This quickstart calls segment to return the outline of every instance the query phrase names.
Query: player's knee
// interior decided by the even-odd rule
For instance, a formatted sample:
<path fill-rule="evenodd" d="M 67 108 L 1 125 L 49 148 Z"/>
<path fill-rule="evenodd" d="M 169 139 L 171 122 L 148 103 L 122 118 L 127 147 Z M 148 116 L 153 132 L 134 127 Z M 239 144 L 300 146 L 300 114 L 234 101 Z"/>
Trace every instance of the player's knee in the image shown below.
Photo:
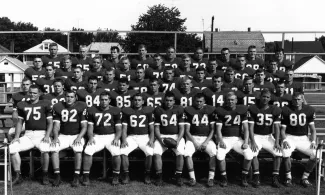
<path fill-rule="evenodd" d="M 252 160 L 254 156 L 252 150 L 248 148 L 248 149 L 243 150 L 244 159 L 247 160 Z"/>
<path fill-rule="evenodd" d="M 84 145 L 79 145 L 81 146 L 73 146 L 72 148 L 75 153 L 79 153 L 83 152 L 84 147 L 82 146 Z"/>
<path fill-rule="evenodd" d="M 119 147 L 113 146 L 112 146 L 109 151 L 110 151 L 111 155 L 114 156 L 120 156 L 121 154 L 121 149 Z"/>
<path fill-rule="evenodd" d="M 146 146 L 144 150 L 142 151 L 144 152 L 146 156 L 153 156 L 154 152 L 154 149 L 152 147 Z"/>
<path fill-rule="evenodd" d="M 9 145 L 9 150 L 10 154 L 16 154 L 14 153 L 20 152 L 20 148 L 19 143 L 15 142 L 15 143 Z"/>
<path fill-rule="evenodd" d="M 94 147 L 92 146 L 87 146 L 84 151 L 85 154 L 91 156 L 96 152 Z"/>
<path fill-rule="evenodd" d="M 216 158 L 220 161 L 225 160 L 226 154 L 226 153 L 224 149 L 220 149 L 219 147 L 217 154 L 216 153 Z"/>
<path fill-rule="evenodd" d="M 41 142 L 38 147 L 38 148 L 42 154 L 43 153 L 50 152 L 51 151 L 50 148 L 50 144 L 49 143 Z"/>
<path fill-rule="evenodd" d="M 283 150 L 282 154 L 283 158 L 288 158 L 292 155 L 292 151 L 288 149 L 283 149 Z"/>

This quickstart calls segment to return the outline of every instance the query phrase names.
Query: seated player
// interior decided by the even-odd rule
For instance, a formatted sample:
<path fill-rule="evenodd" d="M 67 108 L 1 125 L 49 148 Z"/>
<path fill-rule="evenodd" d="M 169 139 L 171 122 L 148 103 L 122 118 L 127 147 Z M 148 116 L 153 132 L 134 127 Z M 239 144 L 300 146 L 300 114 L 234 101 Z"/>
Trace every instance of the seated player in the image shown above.
<path fill-rule="evenodd" d="M 134 70 L 139 66 L 143 66 L 145 70 L 146 69 L 149 67 L 152 67 L 154 63 L 152 58 L 148 56 L 147 55 L 147 46 L 143 44 L 140 44 L 138 47 L 138 56 L 135 57 L 137 58 L 132 59 L 131 63 L 131 69 Z"/>
<path fill-rule="evenodd" d="M 110 59 L 106 60 L 103 61 L 103 67 L 106 69 L 110 69 L 110 68 L 115 70 L 118 69 L 122 68 L 121 65 L 119 57 L 120 55 L 120 48 L 116 46 L 112 46 L 110 49 L 111 55 L 110 54 Z"/>
<path fill-rule="evenodd" d="M 176 70 L 178 71 L 176 71 L 179 76 L 179 77 L 183 78 L 181 77 L 187 76 L 193 79 L 195 76 L 196 75 L 195 68 L 191 68 L 192 60 L 190 56 L 191 55 L 185 54 L 182 57 L 182 62 L 178 69 Z"/>
<path fill-rule="evenodd" d="M 230 91 L 227 89 L 222 89 L 223 83 L 223 77 L 219 75 L 215 75 L 212 79 L 212 86 L 213 87 L 204 89 L 202 92 L 204 94 L 206 101 L 207 104 L 212 106 L 215 107 L 220 107 L 224 105 L 225 99 L 225 95 Z"/>
<path fill-rule="evenodd" d="M 80 45 L 79 48 L 79 53 L 76 57 L 72 59 L 73 62 L 71 63 L 75 66 L 73 67 L 77 66 L 81 67 L 84 71 L 89 71 L 90 67 L 92 63 L 92 61 L 91 57 L 88 57 L 87 52 L 87 46 L 85 45 Z"/>
<path fill-rule="evenodd" d="M 105 70 L 102 65 L 103 61 L 102 57 L 98 56 L 97 56 L 92 59 L 92 63 L 90 67 L 90 70 L 86 71 L 84 74 L 85 77 L 96 76 L 98 79 L 98 81 L 102 80 L 103 77 L 105 73 Z"/>
<path fill-rule="evenodd" d="M 24 72 L 24 76 L 31 80 L 33 82 L 35 82 L 38 78 L 42 78 L 45 77 L 45 69 L 43 67 L 43 62 L 41 58 L 39 57 L 35 57 L 33 60 L 33 67 L 31 67 L 27 68 Z"/>
<path fill-rule="evenodd" d="M 65 96 L 64 85 L 64 81 L 60 78 L 58 78 L 54 80 L 53 84 L 54 92 L 52 93 L 47 94 L 43 94 L 40 98 L 42 100 L 46 99 L 50 101 L 53 108 L 53 105 L 59 102 L 65 102 Z"/>
<path fill-rule="evenodd" d="M 206 70 L 202 67 L 201 66 L 196 69 L 196 75 L 193 80 L 193 87 L 198 89 L 201 90 L 206 89 L 204 88 L 209 88 L 213 85 L 212 84 L 211 80 L 208 80 L 204 77 L 206 77 Z"/>
<path fill-rule="evenodd" d="M 128 81 L 132 80 L 136 78 L 136 75 L 135 70 L 131 70 L 130 67 L 130 60 L 126 57 L 122 57 L 120 61 L 121 61 L 122 66 L 121 69 L 117 69 L 115 72 L 115 78 L 116 80 L 120 80 L 120 79 L 125 77 L 126 79 L 127 77 Z"/>
<path fill-rule="evenodd" d="M 257 104 L 249 106 L 249 116 L 248 121 L 250 135 L 251 147 L 254 157 L 252 161 L 253 177 L 253 187 L 260 187 L 259 166 L 259 162 L 257 157 L 261 149 L 264 149 L 270 153 L 274 156 L 273 163 L 273 174 L 272 185 L 278 188 L 280 187 L 279 180 L 279 175 L 280 167 L 281 163 L 282 151 L 279 140 L 280 138 L 281 109 L 274 105 L 269 105 L 269 101 L 271 100 L 271 92 L 267 89 L 263 89 L 260 96 L 260 100 Z M 274 129 L 275 139 L 272 134 Z"/>
<path fill-rule="evenodd" d="M 87 86 L 87 82 L 86 78 L 83 77 L 83 71 L 81 67 L 77 67 L 73 68 L 73 77 L 68 77 L 65 81 L 65 90 L 74 90 L 85 89 Z"/>
<path fill-rule="evenodd" d="M 93 154 L 102 150 L 106 148 L 111 154 L 112 158 L 113 179 L 112 184 L 116 186 L 119 182 L 120 164 L 121 166 L 120 151 L 121 123 L 121 111 L 119 108 L 115 107 L 109 105 L 111 100 L 109 92 L 105 91 L 100 94 L 100 105 L 98 106 L 95 105 L 89 108 L 88 109 L 88 114 L 87 118 L 88 122 L 88 128 L 87 132 L 89 140 L 85 149 L 84 153 L 83 170 L 84 176 L 83 181 L 83 185 L 89 185 L 89 175 L 92 164 L 92 158 Z"/>
<path fill-rule="evenodd" d="M 232 149 L 236 152 L 244 156 L 244 161 L 242 167 L 242 177 L 241 182 L 242 186 L 247 187 L 248 185 L 247 180 L 247 176 L 251 165 L 251 161 L 253 158 L 253 154 L 248 144 L 249 134 L 247 121 L 247 107 L 242 105 L 237 105 L 237 98 L 234 92 L 228 92 L 226 99 L 226 103 L 225 107 L 218 107 L 216 110 L 216 139 L 218 144 L 217 147 L 218 152 L 217 153 L 218 166 L 221 173 L 221 180 L 220 185 L 225 188 L 227 185 L 226 163 L 225 158 L 227 153 Z M 243 140 L 241 136 L 242 132 L 244 132 Z"/>
<path fill-rule="evenodd" d="M 41 181 L 43 185 L 49 184 L 48 171 L 49 159 L 50 139 L 49 137 L 52 131 L 52 114 L 51 103 L 47 100 L 39 100 L 41 92 L 37 85 L 30 85 L 29 91 L 30 99 L 27 101 L 22 101 L 17 104 L 18 117 L 18 121 L 16 125 L 15 133 L 15 137 L 11 142 L 9 149 L 11 155 L 12 163 L 13 168 L 15 172 L 15 175 L 12 180 L 13 184 L 17 184 L 22 182 L 22 178 L 20 169 L 21 163 L 21 159 L 19 153 L 23 151 L 29 150 L 35 147 L 40 150 L 41 154 L 42 173 L 42 179 Z M 24 136 L 20 137 L 22 127 L 25 122 L 25 132 Z"/>
<path fill-rule="evenodd" d="M 316 164 L 316 132 L 315 125 L 314 121 L 316 117 L 313 107 L 304 104 L 302 94 L 298 92 L 295 92 L 292 97 L 292 101 L 289 105 L 282 108 L 281 135 L 283 142 L 282 144 L 283 148 L 283 157 L 285 170 L 286 174 L 285 185 L 290 187 L 292 184 L 291 167 L 291 155 L 294 150 L 301 152 L 310 157 L 310 159 L 307 164 L 301 180 L 301 185 L 305 187 L 312 186 L 308 179 L 309 175 L 313 170 Z M 310 132 L 310 137 L 308 137 L 308 132 Z"/>
<path fill-rule="evenodd" d="M 138 66 L 136 69 L 136 77 L 133 81 L 132 79 L 129 84 L 131 89 L 132 89 L 138 92 L 142 93 L 147 91 L 148 89 L 149 84 L 149 80 L 147 79 L 145 79 L 145 71 L 143 67 L 142 66 Z"/>
<path fill-rule="evenodd" d="M 176 178 L 176 182 L 178 186 L 183 186 L 182 176 L 181 178 L 183 168 L 184 160 L 185 140 L 183 139 L 184 131 L 184 110 L 181 106 L 175 105 L 175 97 L 173 93 L 168 92 L 165 96 L 163 105 L 156 107 L 154 111 L 155 125 L 155 136 L 156 140 L 154 143 L 154 163 L 156 172 L 158 179 L 156 183 L 158 186 L 162 185 L 162 154 L 168 149 L 164 142 L 164 138 L 170 138 L 176 141 L 176 147 L 172 149 L 176 156 L 176 170 L 175 174 Z"/>
<path fill-rule="evenodd" d="M 263 69 L 260 69 L 256 70 L 256 71 L 254 83 L 254 86 L 253 91 L 260 91 L 265 88 L 268 88 L 273 94 L 274 92 L 275 87 L 274 86 L 271 82 L 265 81 L 265 71 Z"/>
<path fill-rule="evenodd" d="M 159 53 L 155 53 L 157 54 L 154 54 L 154 62 L 153 66 L 146 69 L 145 70 L 145 78 L 149 79 L 154 78 L 160 79 L 163 78 L 163 74 L 165 66 L 164 65 L 164 61 L 163 63 L 162 57 Z"/>
<path fill-rule="evenodd" d="M 273 104 L 281 108 L 285 106 L 289 105 L 289 104 L 292 100 L 292 95 L 286 93 L 285 90 L 285 85 L 284 80 L 279 80 L 276 85 L 276 90 L 274 94 L 272 94 L 271 101 Z"/>
<path fill-rule="evenodd" d="M 223 88 L 229 89 L 235 91 L 236 91 L 242 88 L 243 84 L 242 80 L 240 79 L 236 79 L 235 76 L 234 69 L 230 67 L 229 67 L 225 70 L 224 77 Z"/>
<path fill-rule="evenodd" d="M 116 90 L 110 92 L 111 96 L 111 105 L 121 108 L 124 107 L 131 107 L 131 102 L 132 98 L 137 92 L 133 90 L 129 90 L 129 83 L 128 79 L 124 77 L 125 78 L 121 78 L 118 82 L 118 86 Z"/>
<path fill-rule="evenodd" d="M 179 78 L 175 77 L 175 69 L 174 69 L 171 67 L 166 67 L 164 70 L 163 77 L 160 82 L 160 92 L 167 93 L 165 92 L 170 91 L 174 89 L 178 86 L 179 80 Z"/>
<path fill-rule="evenodd" d="M 86 89 L 83 89 L 77 90 L 76 94 L 78 98 L 78 100 L 86 103 L 87 107 L 90 107 L 94 105 L 99 106 L 100 101 L 99 100 L 99 95 L 106 90 L 102 88 L 98 88 L 98 82 L 99 78 L 94 75 L 93 75 L 88 78 L 88 85 Z"/>
<path fill-rule="evenodd" d="M 49 64 L 47 64 L 43 67 L 45 67 L 45 77 L 43 78 L 38 78 L 35 83 L 35 84 L 39 86 L 43 93 L 47 94 L 49 93 L 53 93 L 54 91 L 53 83 L 55 78 L 54 75 L 55 71 L 53 65 Z"/>
<path fill-rule="evenodd" d="M 260 58 L 256 57 L 257 49 L 256 51 L 256 47 L 255 45 L 251 45 L 248 47 L 246 63 L 246 67 L 249 67 L 255 70 L 259 69 L 260 68 L 264 69 L 264 60 Z"/>
<path fill-rule="evenodd" d="M 216 163 L 216 159 L 215 157 L 217 152 L 215 143 L 211 140 L 214 134 L 215 122 L 214 120 L 215 116 L 215 108 L 209 105 L 205 105 L 205 99 L 202 93 L 198 93 L 195 97 L 193 101 L 193 106 L 186 107 L 184 110 L 185 116 L 185 134 L 186 138 L 185 153 L 185 162 L 189 171 L 190 180 L 189 183 L 190 186 L 196 186 L 196 181 L 192 158 L 193 154 L 197 151 L 205 152 L 210 156 L 209 165 L 209 173 L 207 185 L 211 188 L 214 184 L 214 179 Z"/>
<path fill-rule="evenodd" d="M 56 79 L 57 77 L 61 77 L 65 79 L 67 79 L 69 77 L 73 77 L 74 75 L 72 67 L 72 60 L 70 56 L 68 55 L 67 55 L 62 58 L 62 62 L 60 63 L 62 63 L 61 68 L 56 69 L 55 71 L 55 75 Z"/>
<path fill-rule="evenodd" d="M 167 48 L 165 58 L 163 58 L 163 60 L 165 67 L 170 66 L 175 69 L 178 68 L 181 63 L 181 59 L 177 58 L 176 55 L 175 48 L 171 46 Z"/>
<path fill-rule="evenodd" d="M 285 90 L 287 94 L 293 95 L 294 92 L 297 92 L 301 93 L 304 101 L 304 104 L 308 104 L 307 103 L 304 97 L 304 88 L 303 83 L 298 81 L 294 81 L 294 71 L 292 69 L 288 69 L 288 67 L 285 72 Z"/>
<path fill-rule="evenodd" d="M 253 77 L 255 73 L 255 70 L 253 68 L 249 67 L 247 67 L 245 55 L 243 55 L 239 54 L 238 56 L 237 54 L 237 60 L 235 72 L 235 77 L 236 79 L 240 79 L 242 80 L 247 76 Z"/>
<path fill-rule="evenodd" d="M 276 82 L 280 80 L 285 78 L 285 72 L 281 71 L 283 70 L 278 70 L 278 66 L 277 61 L 273 60 L 271 60 L 267 66 L 266 68 L 265 75 L 266 75 L 265 80 L 274 84 L 275 86 L 276 84 Z"/>
<path fill-rule="evenodd" d="M 188 106 L 192 106 L 193 101 L 196 94 L 201 93 L 201 90 L 200 90 L 196 88 L 192 88 L 192 80 L 188 77 L 186 76 L 180 79 L 180 89 L 176 88 L 171 91 L 175 96 L 176 105 L 179 105 L 183 107 L 184 108 Z"/>
<path fill-rule="evenodd" d="M 224 76 L 224 71 L 219 69 L 219 67 L 221 63 L 220 61 L 215 58 L 209 58 L 209 60 L 207 66 L 206 79 L 211 80 L 214 75 L 218 75 L 222 77 Z"/>
<path fill-rule="evenodd" d="M 54 42 L 49 44 L 49 55 L 44 56 L 43 55 L 42 60 L 45 66 L 47 64 L 52 64 L 55 69 L 56 69 L 60 68 L 61 64 L 61 60 L 63 57 L 63 55 L 59 54 L 58 53 L 58 44 Z"/>
<path fill-rule="evenodd" d="M 145 105 L 150 107 L 154 107 L 161 106 L 162 104 L 163 99 L 165 94 L 161 92 L 159 92 L 159 83 L 158 79 L 154 78 L 153 78 L 149 80 L 149 84 L 148 91 L 143 93 L 142 94 L 145 100 Z"/>
<path fill-rule="evenodd" d="M 52 151 L 52 164 L 54 172 L 55 178 L 52 186 L 59 186 L 61 182 L 60 175 L 60 166 L 59 153 L 60 151 L 70 147 L 74 150 L 74 164 L 75 168 L 74 173 L 74 178 L 72 183 L 72 187 L 78 187 L 79 185 L 81 164 L 82 162 L 82 155 L 83 149 L 85 142 L 83 138 L 87 130 L 86 110 L 87 106 L 84 102 L 77 101 L 77 96 L 75 91 L 70 90 L 65 92 L 65 102 L 59 102 L 53 106 L 53 139 L 49 149 Z"/>
<path fill-rule="evenodd" d="M 153 112 L 153 108 L 144 106 L 144 100 L 142 96 L 138 93 L 133 97 L 132 102 L 132 107 L 127 107 L 122 109 L 122 115 L 123 113 L 122 122 L 122 128 L 121 151 L 121 157 L 123 173 L 122 176 L 122 184 L 129 184 L 129 162 L 128 155 L 137 148 L 139 148 L 144 152 L 146 157 L 145 162 L 145 177 L 144 181 L 147 185 L 151 183 L 150 172 L 151 172 L 152 160 L 154 141 L 154 129 Z"/>
<path fill-rule="evenodd" d="M 116 89 L 118 85 L 118 81 L 115 80 L 115 72 L 116 70 L 111 67 L 107 68 L 109 69 L 105 69 L 105 73 L 103 77 L 103 80 L 99 81 L 98 83 L 98 87 L 105 89 L 107 91 L 111 91 Z"/>
<path fill-rule="evenodd" d="M 290 61 L 285 59 L 284 53 L 284 49 L 280 48 L 279 48 L 275 50 L 274 59 L 275 60 L 277 61 L 278 65 L 278 69 L 282 71 L 286 71 L 286 69 L 292 69 L 294 64 Z"/>
<path fill-rule="evenodd" d="M 208 60 L 203 58 L 204 54 L 203 49 L 199 47 L 195 50 L 191 66 L 191 68 L 195 68 L 196 69 L 200 67 L 204 67 L 202 68 L 206 69 L 208 62 Z"/>
<path fill-rule="evenodd" d="M 245 77 L 244 82 L 242 93 L 237 93 L 237 97 L 239 101 L 239 102 L 237 103 L 242 104 L 247 106 L 255 104 L 258 100 L 260 96 L 260 91 L 253 91 L 254 87 L 253 77 Z"/>

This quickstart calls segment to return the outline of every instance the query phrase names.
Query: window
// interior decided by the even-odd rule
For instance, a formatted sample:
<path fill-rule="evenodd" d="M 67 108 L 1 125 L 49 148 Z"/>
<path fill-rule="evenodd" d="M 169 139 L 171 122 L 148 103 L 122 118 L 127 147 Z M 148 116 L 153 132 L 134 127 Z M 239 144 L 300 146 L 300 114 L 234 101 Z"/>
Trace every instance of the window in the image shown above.
<path fill-rule="evenodd" d="M 5 60 L 4 65 L 8 65 L 9 64 L 7 60 L 6 62 Z"/>
<path fill-rule="evenodd" d="M 49 44 L 47 43 L 44 44 L 44 49 L 47 50 L 49 49 Z"/>

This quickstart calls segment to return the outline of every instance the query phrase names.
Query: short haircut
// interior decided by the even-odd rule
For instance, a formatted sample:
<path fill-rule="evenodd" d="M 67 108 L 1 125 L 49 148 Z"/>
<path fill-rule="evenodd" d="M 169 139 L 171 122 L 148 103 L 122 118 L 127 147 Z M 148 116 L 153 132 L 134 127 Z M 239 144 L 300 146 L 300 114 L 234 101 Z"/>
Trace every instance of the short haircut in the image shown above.
<path fill-rule="evenodd" d="M 164 68 L 164 72 L 168 71 L 169 70 L 173 71 L 173 74 L 175 72 L 173 67 L 169 66 L 168 66 Z"/>
<path fill-rule="evenodd" d="M 256 49 L 256 46 L 255 45 L 251 45 L 248 47 L 248 51 L 251 49 Z"/>
<path fill-rule="evenodd" d="M 226 99 L 228 99 L 233 96 L 235 96 L 237 99 L 237 94 L 236 96 L 235 92 L 231 91 L 226 94 Z"/>
<path fill-rule="evenodd" d="M 100 97 L 103 96 L 109 96 L 110 99 L 110 93 L 108 91 L 104 91 L 100 93 Z"/>
<path fill-rule="evenodd" d="M 168 97 L 173 97 L 175 101 L 176 99 L 175 94 L 169 91 L 168 92 L 167 91 L 165 95 L 165 99 Z"/>
<path fill-rule="evenodd" d="M 122 78 L 120 78 L 118 82 L 120 83 L 124 83 L 128 85 L 129 83 L 129 82 L 128 78 L 124 77 Z"/>
<path fill-rule="evenodd" d="M 261 94 L 261 96 L 265 94 L 271 95 L 271 91 L 267 88 L 264 88 L 261 92 L 260 96 Z"/>
<path fill-rule="evenodd" d="M 120 51 L 119 47 L 115 46 L 111 46 L 110 50 L 113 51 L 113 50 L 117 50 L 118 54 Z"/>
<path fill-rule="evenodd" d="M 79 45 L 79 50 L 83 48 L 87 48 L 87 46 L 85 45 Z"/>
<path fill-rule="evenodd" d="M 136 71 L 140 69 L 142 69 L 144 71 L 145 70 L 143 66 L 141 65 L 139 66 L 137 66 Z"/>
<path fill-rule="evenodd" d="M 257 69 L 255 74 L 264 73 L 265 75 L 265 73 L 264 69 L 260 68 L 258 69 Z"/>
<path fill-rule="evenodd" d="M 81 69 L 79 70 L 84 71 L 82 67 L 80 66 L 76 66 L 72 69 L 76 70 L 74 69 Z"/>
<path fill-rule="evenodd" d="M 292 96 L 292 98 L 300 96 L 304 95 L 303 94 L 299 92 L 294 92 Z"/>
<path fill-rule="evenodd" d="M 155 53 L 153 57 L 156 58 L 157 57 L 161 57 L 161 54 L 159 53 Z"/>
<path fill-rule="evenodd" d="M 130 59 L 127 57 L 125 56 L 121 58 L 120 61 L 121 62 L 126 61 L 126 60 L 130 62 Z"/>
<path fill-rule="evenodd" d="M 203 49 L 201 47 L 197 47 L 195 50 L 195 52 L 199 50 L 202 50 L 202 52 L 204 52 Z"/>
<path fill-rule="evenodd" d="M 290 68 L 286 68 L 285 72 L 290 72 L 290 71 L 294 72 L 294 70 Z"/>
<path fill-rule="evenodd" d="M 71 93 L 73 93 L 76 98 L 77 96 L 77 92 L 74 90 L 68 90 L 64 93 L 66 94 Z"/>
<path fill-rule="evenodd" d="M 35 84 L 32 84 L 29 89 L 38 89 L 38 93 L 39 92 L 41 91 L 39 86 Z"/>
<path fill-rule="evenodd" d="M 137 97 L 141 97 L 143 101 L 144 99 L 144 98 L 141 93 L 137 93 L 133 96 L 132 100 L 134 100 L 136 96 Z"/>
<path fill-rule="evenodd" d="M 282 52 L 284 55 L 284 49 L 282 48 L 276 48 L 275 51 L 275 53 Z"/>
<path fill-rule="evenodd" d="M 144 48 L 146 50 L 147 50 L 147 46 L 145 44 L 141 44 L 138 46 L 138 50 Z"/>
<path fill-rule="evenodd" d="M 58 78 L 54 79 L 54 80 L 53 84 L 58 82 L 62 84 L 63 86 L 65 82 L 62 78 Z"/>
<path fill-rule="evenodd" d="M 51 69 L 55 69 L 53 64 L 48 63 L 44 65 L 44 68 L 49 67 L 49 66 L 53 68 Z"/>
<path fill-rule="evenodd" d="M 95 60 L 100 60 L 101 64 L 103 62 L 103 58 L 99 55 L 96 56 L 92 58 L 93 62 Z"/>
<path fill-rule="evenodd" d="M 170 47 L 167 47 L 166 51 L 170 50 L 168 49 L 173 49 L 175 52 L 175 48 L 172 46 L 168 46 Z"/>
<path fill-rule="evenodd" d="M 237 58 L 242 58 L 243 56 L 246 60 L 246 56 L 243 54 L 239 54 L 238 53 Z"/>
<path fill-rule="evenodd" d="M 150 77 L 149 83 L 156 82 L 159 84 L 159 82 L 158 78 L 154 77 L 152 77 L 151 79 Z"/>
<path fill-rule="evenodd" d="M 248 81 L 249 80 L 253 80 L 253 78 L 249 76 L 246 76 L 243 81 L 244 83 Z"/>
<path fill-rule="evenodd" d="M 66 60 L 70 60 L 71 63 L 72 61 L 72 59 L 70 55 L 65 55 L 61 60 L 61 62 L 65 62 Z"/>
<path fill-rule="evenodd" d="M 49 44 L 49 48 L 54 46 L 58 47 L 58 44 L 54 42 Z"/>
<path fill-rule="evenodd" d="M 225 73 L 230 72 L 234 72 L 234 69 L 232 67 L 228 67 L 225 72 Z"/>
<path fill-rule="evenodd" d="M 187 81 L 188 80 L 190 80 L 192 83 L 192 80 L 189 76 L 185 75 L 186 76 L 182 77 L 180 81 L 182 82 L 180 83 L 183 83 Z"/>
<path fill-rule="evenodd" d="M 269 62 L 269 64 L 270 64 L 274 62 L 278 64 L 278 63 L 275 59 L 271 59 Z"/>
<path fill-rule="evenodd" d="M 98 83 L 99 80 L 97 76 L 93 75 L 92 75 L 88 77 L 88 82 L 91 80 L 96 80 Z"/>
<path fill-rule="evenodd" d="M 194 99 L 204 98 L 205 101 L 205 97 L 203 93 L 197 93 L 194 97 Z"/>
<path fill-rule="evenodd" d="M 222 47 L 221 52 L 228 50 L 230 53 L 230 49 L 228 48 L 223 48 Z"/>
<path fill-rule="evenodd" d="M 217 80 L 215 79 L 221 78 L 222 83 L 223 82 L 223 78 L 222 75 L 214 75 L 212 78 L 212 80 Z"/>
<path fill-rule="evenodd" d="M 31 83 L 32 83 L 32 80 L 27 77 L 25 77 L 22 79 L 22 83 L 28 81 Z"/>
<path fill-rule="evenodd" d="M 115 69 L 111 67 L 107 67 L 109 68 L 105 69 L 105 72 L 109 72 L 113 71 L 115 75 Z"/>
<path fill-rule="evenodd" d="M 276 86 L 284 84 L 282 85 L 285 85 L 285 80 L 284 79 L 280 79 L 280 80 L 276 82 Z"/>
<path fill-rule="evenodd" d="M 196 72 L 203 71 L 205 72 L 205 68 L 201 66 L 199 66 L 196 70 Z"/>
<path fill-rule="evenodd" d="M 210 62 L 216 61 L 218 60 L 214 57 L 212 57 L 207 60 Z"/>

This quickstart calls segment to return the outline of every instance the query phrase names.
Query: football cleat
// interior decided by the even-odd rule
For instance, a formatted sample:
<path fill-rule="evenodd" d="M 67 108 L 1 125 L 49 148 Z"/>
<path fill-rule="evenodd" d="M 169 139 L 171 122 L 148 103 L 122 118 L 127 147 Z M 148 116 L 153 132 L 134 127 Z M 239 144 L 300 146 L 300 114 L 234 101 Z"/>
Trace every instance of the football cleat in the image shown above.
<path fill-rule="evenodd" d="M 122 175 L 122 182 L 120 183 L 124 184 L 128 184 L 130 179 L 129 177 L 129 173 L 128 172 L 124 172 Z"/>
<path fill-rule="evenodd" d="M 244 187 L 248 187 L 247 176 L 246 174 L 242 174 L 241 186 L 242 185 Z"/>
<path fill-rule="evenodd" d="M 145 174 L 144 183 L 147 184 L 151 184 L 151 181 L 150 172 L 146 172 Z"/>
<path fill-rule="evenodd" d="M 278 175 L 273 175 L 272 182 L 272 186 L 278 188 L 280 188 L 280 185 Z"/>
<path fill-rule="evenodd" d="M 16 173 L 14 177 L 13 179 L 12 177 L 12 183 L 13 185 L 17 185 L 23 182 L 23 181 L 22 177 L 20 173 Z"/>
<path fill-rule="evenodd" d="M 113 173 L 112 185 L 114 185 L 114 186 L 119 184 L 119 174 L 115 173 Z"/>
<path fill-rule="evenodd" d="M 87 186 L 89 186 L 90 185 L 89 174 L 84 174 L 83 177 L 82 185 Z"/>
<path fill-rule="evenodd" d="M 41 181 L 42 185 L 48 185 L 49 184 L 49 180 L 48 173 L 43 173 L 42 180 Z"/>
<path fill-rule="evenodd" d="M 79 174 L 74 174 L 74 178 L 71 185 L 73 187 L 78 187 L 80 182 Z"/>
<path fill-rule="evenodd" d="M 292 179 L 290 178 L 286 178 L 284 182 L 284 185 L 288 187 L 292 186 Z"/>
<path fill-rule="evenodd" d="M 207 186 L 209 187 L 213 187 L 214 185 L 214 180 L 212 179 L 208 179 Z"/>
<path fill-rule="evenodd" d="M 182 177 L 180 173 L 176 173 L 176 183 L 178 186 L 182 186 L 183 185 L 183 181 Z"/>
<path fill-rule="evenodd" d="M 196 180 L 192 178 L 191 178 L 189 182 L 189 186 L 193 186 L 192 187 L 196 185 Z"/>
<path fill-rule="evenodd" d="M 162 186 L 163 185 L 162 174 L 163 173 L 158 173 L 157 175 L 157 179 L 155 185 L 158 186 Z"/>
<path fill-rule="evenodd" d="M 260 185 L 260 176 L 259 178 L 260 175 L 259 174 L 255 174 L 253 175 L 253 179 L 252 183 L 253 187 L 258 188 Z"/>
<path fill-rule="evenodd" d="M 227 177 L 226 175 L 222 175 L 221 177 L 220 186 L 223 187 L 227 187 L 228 182 Z"/>
<path fill-rule="evenodd" d="M 55 177 L 53 183 L 52 182 L 53 187 L 58 187 L 61 183 L 60 174 L 59 173 L 55 173 Z"/>
<path fill-rule="evenodd" d="M 302 179 L 300 182 L 300 183 L 303 187 L 308 188 L 309 187 L 313 185 L 308 181 L 310 180 L 307 179 Z"/>

